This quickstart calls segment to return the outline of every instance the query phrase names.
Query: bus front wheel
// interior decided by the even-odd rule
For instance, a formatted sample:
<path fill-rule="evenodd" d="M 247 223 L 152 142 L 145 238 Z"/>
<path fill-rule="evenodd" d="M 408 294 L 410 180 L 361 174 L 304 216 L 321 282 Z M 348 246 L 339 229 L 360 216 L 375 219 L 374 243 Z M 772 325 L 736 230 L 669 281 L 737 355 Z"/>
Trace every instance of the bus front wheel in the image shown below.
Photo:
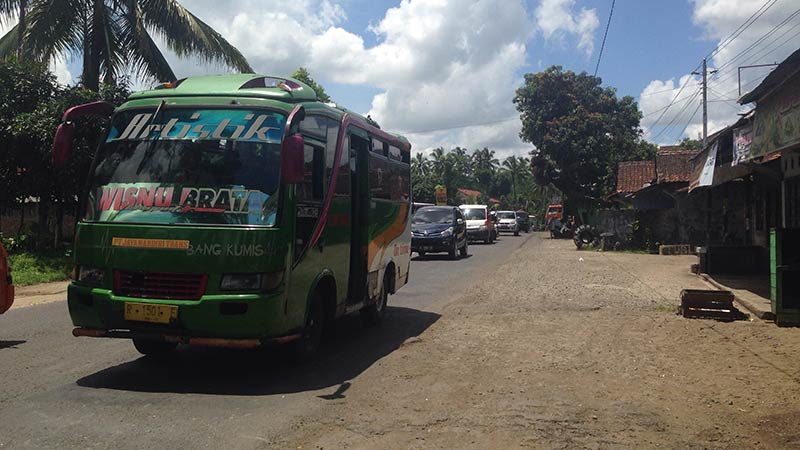
<path fill-rule="evenodd" d="M 292 354 L 291 353 L 292 360 L 296 363 L 303 363 L 312 359 L 316 354 L 321 343 L 325 324 L 325 319 L 324 308 L 322 298 L 319 293 L 315 291 L 310 303 L 310 309 L 308 312 L 306 325 L 303 330 L 301 337 L 293 343 Z"/>

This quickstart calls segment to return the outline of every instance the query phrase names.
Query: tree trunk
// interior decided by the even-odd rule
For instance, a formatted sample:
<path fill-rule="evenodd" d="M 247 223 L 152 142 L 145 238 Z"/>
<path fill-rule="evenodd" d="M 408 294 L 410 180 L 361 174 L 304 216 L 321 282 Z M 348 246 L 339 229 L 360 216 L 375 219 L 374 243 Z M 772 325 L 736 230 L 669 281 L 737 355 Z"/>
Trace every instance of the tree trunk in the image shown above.
<path fill-rule="evenodd" d="M 104 5 L 102 0 L 94 0 L 88 21 L 87 29 L 84 34 L 84 47 L 82 79 L 83 84 L 86 88 L 96 92 L 99 91 L 101 64 L 101 50 L 104 44 L 103 39 L 104 32 L 103 11 Z"/>
<path fill-rule="evenodd" d="M 19 236 L 22 232 L 24 226 L 25 214 L 25 204 L 23 199 L 20 215 L 20 221 L 18 230 L 17 235 Z"/>
<path fill-rule="evenodd" d="M 38 206 L 38 229 L 35 237 L 37 244 L 40 242 L 45 243 L 48 241 L 49 231 L 49 216 L 50 206 L 49 202 L 43 198 L 40 198 Z"/>
<path fill-rule="evenodd" d="M 23 55 L 23 45 L 27 28 L 27 20 L 26 16 L 27 10 L 27 0 L 20 0 L 19 7 L 19 27 L 18 32 L 17 55 L 17 59 L 22 59 Z"/>

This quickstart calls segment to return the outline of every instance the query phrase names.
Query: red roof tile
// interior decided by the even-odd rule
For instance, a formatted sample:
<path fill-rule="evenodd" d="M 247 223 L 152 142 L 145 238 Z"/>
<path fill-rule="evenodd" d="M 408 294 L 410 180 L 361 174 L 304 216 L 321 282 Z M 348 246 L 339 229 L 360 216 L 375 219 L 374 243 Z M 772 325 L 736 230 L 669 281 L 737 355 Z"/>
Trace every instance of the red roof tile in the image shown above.
<path fill-rule="evenodd" d="M 656 157 L 656 177 L 658 183 L 679 182 L 686 182 L 690 181 L 691 175 L 691 166 L 688 161 L 702 151 L 683 148 L 679 146 L 661 146 L 657 152 Z"/>
<path fill-rule="evenodd" d="M 655 161 L 625 161 L 618 164 L 617 193 L 632 193 L 642 189 L 645 185 L 653 182 L 656 178 Z"/>
<path fill-rule="evenodd" d="M 462 188 L 458 188 L 458 192 L 463 194 L 467 196 L 475 196 L 482 195 L 481 191 L 466 189 Z"/>

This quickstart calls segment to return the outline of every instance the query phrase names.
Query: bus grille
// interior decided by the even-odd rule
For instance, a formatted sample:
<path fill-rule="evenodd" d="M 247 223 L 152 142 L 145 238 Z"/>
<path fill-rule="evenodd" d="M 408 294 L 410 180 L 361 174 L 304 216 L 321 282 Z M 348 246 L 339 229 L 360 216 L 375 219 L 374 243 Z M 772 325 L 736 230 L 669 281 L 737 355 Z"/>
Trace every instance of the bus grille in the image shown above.
<path fill-rule="evenodd" d="M 199 299 L 205 291 L 207 280 L 207 274 L 152 272 L 118 270 L 114 272 L 114 295 L 141 298 L 194 300 Z"/>

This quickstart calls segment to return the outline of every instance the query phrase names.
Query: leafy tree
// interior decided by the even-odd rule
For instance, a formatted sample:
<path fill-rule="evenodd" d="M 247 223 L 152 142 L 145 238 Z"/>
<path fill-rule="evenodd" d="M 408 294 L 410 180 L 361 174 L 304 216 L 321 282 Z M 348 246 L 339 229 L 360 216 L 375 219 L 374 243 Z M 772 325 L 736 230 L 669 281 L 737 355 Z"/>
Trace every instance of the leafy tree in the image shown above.
<path fill-rule="evenodd" d="M 4 144 L 4 151 L 0 156 L 0 207 L 5 210 L 18 207 L 25 198 L 37 198 L 39 207 L 38 234 L 45 239 L 49 230 L 48 218 L 54 205 L 57 219 L 54 225 L 60 236 L 62 218 L 64 213 L 73 209 L 82 195 L 90 164 L 100 139 L 105 131 L 105 121 L 94 118 L 79 118 L 76 130 L 73 152 L 66 166 L 56 169 L 50 162 L 50 153 L 53 136 L 64 110 L 72 106 L 101 99 L 119 104 L 130 94 L 124 86 L 103 86 L 99 93 L 80 87 L 60 87 L 44 65 L 33 62 L 21 62 L 11 59 L 0 62 L 0 139 Z"/>
<path fill-rule="evenodd" d="M 696 150 L 703 150 L 703 143 L 702 139 L 693 139 L 686 137 L 679 143 L 680 147 L 687 149 Z"/>
<path fill-rule="evenodd" d="M 331 98 L 327 94 L 323 86 L 317 83 L 310 75 L 307 69 L 303 67 L 299 67 L 291 76 L 291 77 L 301 81 L 311 87 L 315 92 L 319 100 L 326 103 L 331 102 Z"/>
<path fill-rule="evenodd" d="M 176 76 L 150 34 L 154 30 L 164 39 L 168 47 L 180 56 L 196 56 L 207 61 L 220 62 L 231 68 L 244 72 L 253 72 L 243 55 L 216 31 L 174 0 L 0 0 L 0 18 L 18 17 L 18 23 L 0 39 L 0 57 L 18 56 L 45 62 L 64 54 L 81 54 L 83 61 L 81 81 L 87 89 L 98 91 L 101 79 L 107 84 L 116 84 L 120 77 L 129 70 L 139 77 L 167 81 L 175 80 Z"/>
<path fill-rule="evenodd" d="M 525 75 L 525 84 L 517 90 L 514 102 L 521 115 L 523 128 L 519 136 L 536 147 L 531 153 L 531 163 L 534 176 L 540 184 L 553 184 L 569 198 L 579 202 L 595 199 L 612 192 L 616 183 L 616 169 L 620 161 L 653 158 L 653 147 L 642 142 L 640 124 L 641 114 L 634 99 L 629 96 L 618 99 L 614 88 L 601 86 L 601 79 L 584 72 L 577 74 L 554 65 L 543 72 Z"/>

